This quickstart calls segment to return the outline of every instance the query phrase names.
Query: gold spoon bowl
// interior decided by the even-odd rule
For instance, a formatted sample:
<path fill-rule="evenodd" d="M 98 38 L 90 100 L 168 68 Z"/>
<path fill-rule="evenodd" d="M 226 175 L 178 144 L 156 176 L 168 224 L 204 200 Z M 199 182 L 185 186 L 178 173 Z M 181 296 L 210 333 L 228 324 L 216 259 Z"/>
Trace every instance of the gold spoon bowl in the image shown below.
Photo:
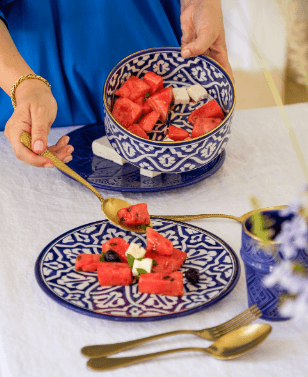
<path fill-rule="evenodd" d="M 88 360 L 87 365 L 91 370 L 102 371 L 112 370 L 127 366 L 168 354 L 191 351 L 200 351 L 217 359 L 227 360 L 236 358 L 252 350 L 265 340 L 272 330 L 271 326 L 267 324 L 254 324 L 252 325 L 244 326 L 223 336 L 217 340 L 208 348 L 199 348 L 191 347 L 174 349 L 153 353 L 136 356 L 128 357 L 111 358 L 107 357 L 95 358 Z"/>

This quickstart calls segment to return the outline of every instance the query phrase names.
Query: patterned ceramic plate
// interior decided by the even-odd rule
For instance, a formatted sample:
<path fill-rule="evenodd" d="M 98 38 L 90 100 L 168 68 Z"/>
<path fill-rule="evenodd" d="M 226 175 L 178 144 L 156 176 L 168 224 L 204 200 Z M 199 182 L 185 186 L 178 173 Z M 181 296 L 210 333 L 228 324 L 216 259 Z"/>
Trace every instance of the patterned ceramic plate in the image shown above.
<path fill-rule="evenodd" d="M 184 296 L 177 297 L 149 294 L 139 294 L 137 282 L 128 287 L 103 287 L 99 285 L 96 272 L 76 272 L 74 266 L 76 258 L 79 253 L 97 254 L 101 252 L 101 245 L 109 239 L 116 237 L 122 237 L 129 243 L 133 242 L 145 247 L 146 240 L 144 235 L 130 232 L 117 228 L 107 220 L 92 223 L 78 227 L 60 236 L 46 246 L 39 256 L 35 267 L 36 277 L 40 286 L 50 297 L 63 306 L 87 315 L 109 320 L 124 321 L 151 321 L 168 319 L 191 314 L 213 305 L 233 290 L 239 278 L 240 270 L 238 259 L 232 249 L 218 237 L 202 229 L 179 222 L 173 221 L 164 221 L 151 218 L 155 230 L 167 237 L 173 242 L 174 247 L 186 252 L 188 257 L 181 269 L 182 272 L 191 267 L 198 269 L 200 276 L 199 284 L 193 285 L 184 278 Z"/>
<path fill-rule="evenodd" d="M 70 144 L 74 146 L 73 160 L 66 164 L 94 186 L 103 189 L 125 192 L 143 192 L 160 191 L 182 187 L 196 183 L 207 178 L 216 172 L 222 165 L 225 159 L 225 151 L 204 167 L 182 173 L 164 173 L 158 176 L 151 178 L 140 175 L 139 168 L 129 163 L 122 166 L 92 154 L 92 142 L 97 139 L 105 135 L 104 123 L 99 124 L 89 125 L 78 129 L 68 134 L 70 137 Z"/>

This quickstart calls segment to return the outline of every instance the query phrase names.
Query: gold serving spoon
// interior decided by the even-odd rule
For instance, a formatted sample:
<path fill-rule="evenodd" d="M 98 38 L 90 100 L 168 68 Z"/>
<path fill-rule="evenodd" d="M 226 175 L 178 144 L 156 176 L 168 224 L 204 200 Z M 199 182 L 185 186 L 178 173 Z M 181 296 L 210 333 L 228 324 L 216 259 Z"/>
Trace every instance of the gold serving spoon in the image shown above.
<path fill-rule="evenodd" d="M 208 348 L 198 348 L 194 347 L 180 348 L 142 355 L 130 357 L 110 358 L 109 357 L 95 358 L 88 360 L 87 365 L 91 370 L 102 371 L 113 370 L 122 367 L 134 364 L 161 356 L 178 352 L 195 351 L 200 351 L 217 359 L 222 359 L 224 360 L 236 358 L 252 350 L 265 340 L 272 330 L 271 326 L 267 324 L 254 324 L 252 325 L 244 326 L 221 337 L 217 340 Z"/>
<path fill-rule="evenodd" d="M 100 194 L 89 182 L 84 179 L 73 170 L 55 156 L 47 149 L 39 155 L 49 158 L 54 164 L 57 168 L 81 183 L 89 189 L 97 196 L 101 203 L 101 207 L 102 211 L 106 217 L 108 219 L 117 226 L 123 229 L 139 233 L 143 233 L 146 231 L 144 229 L 135 227 L 130 227 L 125 225 L 120 222 L 120 218 L 117 214 L 120 209 L 125 208 L 131 206 L 131 204 L 122 199 L 116 198 L 110 198 L 104 199 Z M 31 135 L 27 132 L 23 132 L 21 136 L 21 142 L 27 147 L 32 150 L 31 145 Z M 153 225 L 150 223 L 151 227 Z"/>

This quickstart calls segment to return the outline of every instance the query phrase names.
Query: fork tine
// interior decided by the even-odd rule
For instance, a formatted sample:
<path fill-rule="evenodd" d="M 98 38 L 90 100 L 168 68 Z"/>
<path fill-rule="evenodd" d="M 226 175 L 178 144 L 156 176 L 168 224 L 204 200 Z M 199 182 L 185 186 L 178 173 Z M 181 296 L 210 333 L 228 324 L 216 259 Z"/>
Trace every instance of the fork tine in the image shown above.
<path fill-rule="evenodd" d="M 239 315 L 221 325 L 214 327 L 211 330 L 215 337 L 219 337 L 242 326 L 252 322 L 253 321 L 258 318 L 262 315 L 262 313 L 256 304 Z"/>

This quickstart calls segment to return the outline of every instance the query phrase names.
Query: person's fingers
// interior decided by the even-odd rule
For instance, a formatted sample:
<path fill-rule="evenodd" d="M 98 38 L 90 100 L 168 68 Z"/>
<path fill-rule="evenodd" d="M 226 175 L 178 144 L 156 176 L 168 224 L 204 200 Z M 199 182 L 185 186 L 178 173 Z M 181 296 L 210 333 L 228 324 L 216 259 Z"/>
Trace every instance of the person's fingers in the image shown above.
<path fill-rule="evenodd" d="M 53 167 L 52 161 L 45 157 L 39 156 L 21 143 L 21 135 L 24 131 L 28 132 L 32 131 L 29 123 L 24 121 L 25 115 L 20 109 L 15 111 L 12 116 L 7 123 L 5 129 L 4 133 L 6 137 L 10 142 L 13 148 L 16 158 L 22 161 L 27 164 L 38 167 Z"/>
<path fill-rule="evenodd" d="M 181 14 L 180 21 L 181 19 L 181 26 L 182 34 L 181 41 L 181 45 L 183 49 L 182 51 L 184 51 L 184 47 L 189 43 L 196 38 L 194 24 L 191 17 L 191 13 L 188 8 L 188 10 L 184 10 Z"/>
<path fill-rule="evenodd" d="M 197 38 L 196 38 L 186 45 L 185 46 L 182 51 L 182 56 L 186 58 L 193 56 L 197 56 L 205 53 L 215 41 L 215 35 L 212 33 L 207 32 L 206 29 L 202 29 L 198 34 Z"/>

